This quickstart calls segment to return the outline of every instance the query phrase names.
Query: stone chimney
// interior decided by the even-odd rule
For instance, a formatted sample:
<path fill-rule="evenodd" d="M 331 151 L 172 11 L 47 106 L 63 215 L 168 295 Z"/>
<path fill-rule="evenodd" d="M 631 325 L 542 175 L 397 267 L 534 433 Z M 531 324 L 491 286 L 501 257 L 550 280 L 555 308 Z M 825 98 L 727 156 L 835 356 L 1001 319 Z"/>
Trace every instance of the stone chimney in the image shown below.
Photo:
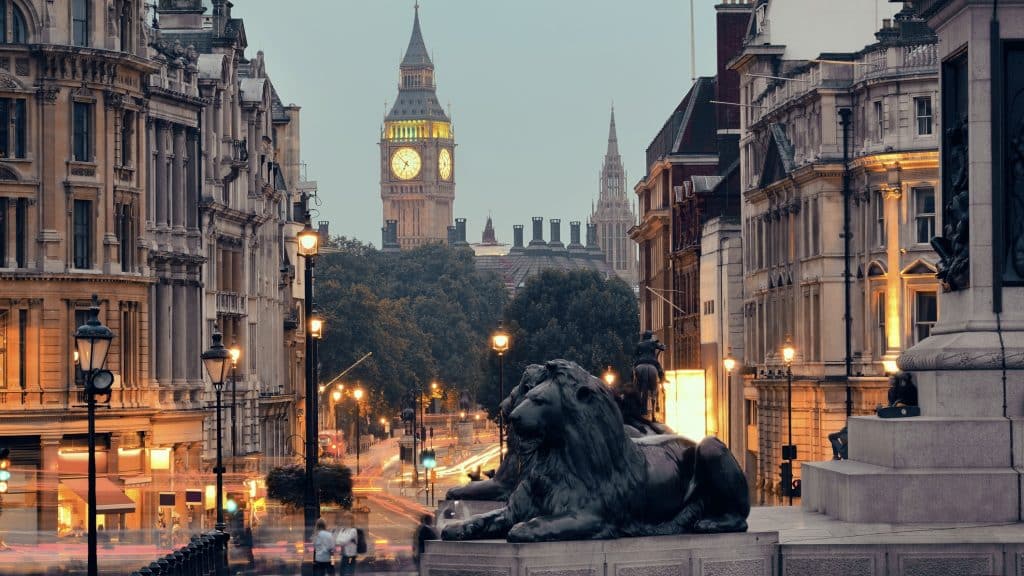
<path fill-rule="evenodd" d="M 512 252 L 521 251 L 524 249 L 524 225 L 513 225 L 513 246 L 511 250 Z"/>
<path fill-rule="evenodd" d="M 543 217 L 532 217 L 533 227 L 533 236 L 529 244 L 532 247 L 537 246 L 542 247 L 547 245 L 543 238 Z"/>
<path fill-rule="evenodd" d="M 592 223 L 587 223 L 587 242 L 586 249 L 591 257 L 604 259 L 604 256 L 598 243 L 597 230 L 597 225 Z"/>
<path fill-rule="evenodd" d="M 568 246 L 568 250 L 584 250 L 584 246 L 581 242 L 581 221 L 570 221 L 570 243 Z"/>
<path fill-rule="evenodd" d="M 560 239 L 560 219 L 550 219 L 550 237 L 549 246 L 552 248 L 563 249 L 564 245 Z"/>
<path fill-rule="evenodd" d="M 398 221 L 394 219 L 386 220 L 385 226 L 382 229 L 382 233 L 383 237 L 382 242 L 382 250 L 386 252 L 391 252 L 398 251 L 400 248 L 397 237 L 398 233 L 397 229 Z"/>
<path fill-rule="evenodd" d="M 456 226 L 450 224 L 447 228 L 447 243 L 449 247 L 455 246 L 458 238 Z"/>
<path fill-rule="evenodd" d="M 318 234 L 321 240 L 327 240 L 330 238 L 329 231 L 329 221 L 318 221 Z"/>
<path fill-rule="evenodd" d="M 456 234 L 455 243 L 456 246 L 468 246 L 466 227 L 466 218 L 457 218 L 455 221 Z"/>

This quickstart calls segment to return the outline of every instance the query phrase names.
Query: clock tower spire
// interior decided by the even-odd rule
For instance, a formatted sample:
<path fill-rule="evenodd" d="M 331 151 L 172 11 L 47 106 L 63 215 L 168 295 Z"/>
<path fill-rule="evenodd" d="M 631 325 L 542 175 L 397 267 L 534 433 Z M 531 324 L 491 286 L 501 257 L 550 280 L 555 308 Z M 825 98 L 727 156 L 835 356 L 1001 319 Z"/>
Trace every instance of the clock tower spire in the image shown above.
<path fill-rule="evenodd" d="M 422 37 L 418 1 L 415 6 L 412 34 L 400 65 L 399 90 L 393 106 L 385 116 L 380 144 L 381 196 L 383 207 L 382 221 L 397 220 L 398 242 L 402 250 L 433 242 L 445 242 L 448 228 L 452 223 L 455 191 L 454 174 L 454 135 L 450 119 L 438 101 L 434 76 L 434 65 Z"/>

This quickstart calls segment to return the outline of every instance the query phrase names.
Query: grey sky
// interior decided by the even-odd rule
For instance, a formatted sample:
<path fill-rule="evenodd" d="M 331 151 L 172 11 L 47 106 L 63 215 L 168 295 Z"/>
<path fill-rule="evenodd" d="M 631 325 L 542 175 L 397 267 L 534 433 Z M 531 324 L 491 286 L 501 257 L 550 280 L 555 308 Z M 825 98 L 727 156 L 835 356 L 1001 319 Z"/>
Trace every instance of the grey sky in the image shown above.
<path fill-rule="evenodd" d="M 529 224 L 531 216 L 561 217 L 566 238 L 569 220 L 586 220 L 598 191 L 598 176 L 606 146 L 610 104 L 614 99 L 620 148 L 628 175 L 628 193 L 644 172 L 644 150 L 690 85 L 689 1 L 683 0 L 421 0 L 420 15 L 424 37 L 435 63 L 439 102 L 452 105 L 456 141 L 456 217 L 468 218 L 469 241 L 477 242 L 489 211 L 493 216 L 499 240 L 511 243 L 512 224 Z M 398 65 L 412 30 L 413 0 L 236 0 L 233 14 L 245 20 L 250 55 L 264 49 L 269 73 L 283 101 L 302 106 L 302 145 L 309 178 L 318 181 L 322 202 L 320 218 L 330 220 L 332 234 L 359 238 L 379 246 L 382 212 L 379 191 L 379 132 L 386 102 L 392 103 L 397 93 Z M 715 73 L 714 0 L 696 0 L 697 75 Z"/>

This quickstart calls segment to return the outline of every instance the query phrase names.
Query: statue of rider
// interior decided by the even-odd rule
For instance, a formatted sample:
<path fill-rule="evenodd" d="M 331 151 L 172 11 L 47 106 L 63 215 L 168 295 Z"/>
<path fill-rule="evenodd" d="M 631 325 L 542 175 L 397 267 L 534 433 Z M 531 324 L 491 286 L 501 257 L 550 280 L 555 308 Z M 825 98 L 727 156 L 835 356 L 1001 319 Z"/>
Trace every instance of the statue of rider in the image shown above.
<path fill-rule="evenodd" d="M 646 417 L 653 401 L 655 410 L 657 399 L 657 385 L 664 380 L 664 371 L 658 359 L 660 352 L 666 350 L 666 346 L 657 340 L 652 331 L 648 330 L 643 333 L 641 341 L 635 346 L 633 366 L 633 373 L 635 388 L 639 396 L 641 416 Z"/>

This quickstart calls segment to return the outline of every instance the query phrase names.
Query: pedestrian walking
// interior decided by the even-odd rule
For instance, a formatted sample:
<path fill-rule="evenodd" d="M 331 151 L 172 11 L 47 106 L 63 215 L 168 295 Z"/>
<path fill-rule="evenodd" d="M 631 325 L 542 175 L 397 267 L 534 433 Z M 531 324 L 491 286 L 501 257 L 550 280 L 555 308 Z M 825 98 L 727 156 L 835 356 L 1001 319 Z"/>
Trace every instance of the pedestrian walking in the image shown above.
<path fill-rule="evenodd" d="M 433 516 L 429 514 L 424 514 L 414 536 L 414 544 L 413 553 L 414 561 L 418 572 L 420 565 L 421 558 L 425 550 L 425 542 L 429 540 L 438 540 L 438 534 L 433 525 Z"/>
<path fill-rule="evenodd" d="M 353 525 L 352 519 L 350 515 L 342 516 L 339 528 L 335 535 L 335 544 L 338 550 L 340 559 L 337 572 L 339 576 L 346 576 L 355 574 L 355 568 L 358 552 L 358 531 Z"/>
<path fill-rule="evenodd" d="M 331 569 L 331 560 L 335 544 L 334 536 L 326 527 L 326 522 L 321 518 L 316 521 L 314 532 L 314 576 L 329 576 Z"/>

